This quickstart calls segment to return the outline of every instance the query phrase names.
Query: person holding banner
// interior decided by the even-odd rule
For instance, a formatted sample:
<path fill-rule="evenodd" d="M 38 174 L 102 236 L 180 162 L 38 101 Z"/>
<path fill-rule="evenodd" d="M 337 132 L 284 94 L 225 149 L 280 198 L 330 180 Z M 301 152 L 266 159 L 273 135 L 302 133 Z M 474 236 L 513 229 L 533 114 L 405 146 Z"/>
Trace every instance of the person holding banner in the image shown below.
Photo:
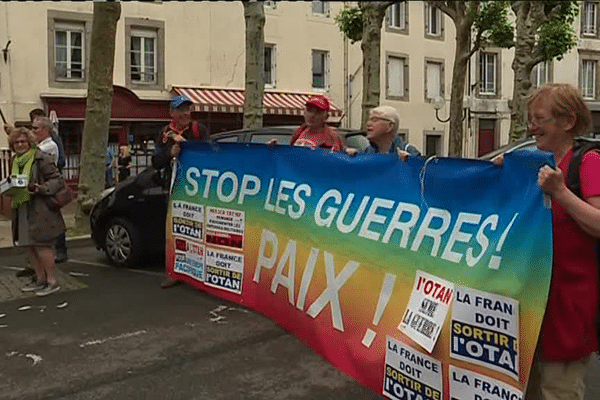
<path fill-rule="evenodd" d="M 330 106 L 330 101 L 325 95 L 317 94 L 310 97 L 305 104 L 304 118 L 305 122 L 297 129 L 292 136 L 290 144 L 297 146 L 305 146 L 315 148 L 317 147 L 334 150 L 345 150 L 345 146 L 341 137 L 333 127 L 328 126 L 326 122 L 329 116 Z M 271 148 L 278 144 L 276 139 L 271 139 L 268 144 Z"/>
<path fill-rule="evenodd" d="M 157 170 L 163 170 L 163 184 L 168 188 L 172 170 L 172 160 L 179 156 L 181 143 L 187 140 L 197 140 L 210 141 L 208 129 L 202 124 L 197 121 L 193 121 L 191 117 L 191 107 L 192 101 L 185 97 L 180 95 L 172 99 L 170 103 L 170 114 L 172 119 L 170 123 L 159 133 L 155 142 L 155 149 L 152 158 L 152 166 Z M 161 284 L 161 288 L 168 288 L 175 285 L 179 282 L 167 275 Z"/>
<path fill-rule="evenodd" d="M 599 314 L 598 239 L 600 235 L 600 154 L 591 150 L 584 157 L 580 170 L 582 199 L 567 188 L 567 173 L 573 154 L 574 137 L 586 134 L 591 125 L 591 114 L 579 91 L 570 84 L 548 83 L 536 90 L 528 100 L 529 130 L 535 137 L 538 148 L 553 153 L 557 164 L 556 169 L 546 165 L 539 170 L 538 181 L 540 187 L 552 198 L 553 236 L 553 268 L 549 296 L 527 391 L 527 400 L 584 399 L 584 378 L 591 353 L 598 352 L 598 340 L 596 328 Z M 504 158 L 500 156 L 493 160 L 497 164 L 502 164 Z"/>
<path fill-rule="evenodd" d="M 365 149 L 365 153 L 391 153 L 396 154 L 404 160 L 409 156 L 420 156 L 421 154 L 415 146 L 406 143 L 397 133 L 400 122 L 400 117 L 396 109 L 390 106 L 380 106 L 370 110 L 370 117 L 366 125 L 367 135 L 370 145 Z M 346 149 L 347 154 L 352 156 L 356 154 L 357 149 Z"/>

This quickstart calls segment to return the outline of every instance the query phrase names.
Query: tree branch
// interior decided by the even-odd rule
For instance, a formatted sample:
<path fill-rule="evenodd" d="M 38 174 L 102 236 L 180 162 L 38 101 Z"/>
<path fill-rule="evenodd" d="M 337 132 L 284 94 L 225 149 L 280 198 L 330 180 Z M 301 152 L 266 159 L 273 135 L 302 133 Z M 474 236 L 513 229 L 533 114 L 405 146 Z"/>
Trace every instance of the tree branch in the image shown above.
<path fill-rule="evenodd" d="M 438 8 L 443 12 L 449 16 L 453 21 L 456 21 L 457 15 L 456 9 L 454 7 L 450 7 L 447 3 L 448 3 L 447 1 L 437 0 L 428 0 L 427 3 Z M 455 2 L 448 2 L 450 3 L 455 4 Z"/>

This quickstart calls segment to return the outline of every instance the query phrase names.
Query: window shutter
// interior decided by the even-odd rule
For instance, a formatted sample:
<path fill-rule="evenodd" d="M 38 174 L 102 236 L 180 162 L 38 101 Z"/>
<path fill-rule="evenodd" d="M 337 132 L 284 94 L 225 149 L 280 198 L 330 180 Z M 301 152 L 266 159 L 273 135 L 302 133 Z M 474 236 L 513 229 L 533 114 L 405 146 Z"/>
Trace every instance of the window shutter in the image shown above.
<path fill-rule="evenodd" d="M 273 46 L 272 51 L 272 73 L 273 87 L 277 87 L 277 61 L 278 57 L 277 52 L 277 46 Z"/>
<path fill-rule="evenodd" d="M 331 84 L 330 64 L 331 62 L 330 57 L 330 53 L 326 51 L 325 56 L 325 72 L 326 70 L 325 79 L 325 86 L 328 91 L 330 90 Z"/>
<path fill-rule="evenodd" d="M 402 61 L 403 68 L 402 71 L 403 75 L 402 76 L 402 83 L 404 87 L 404 92 L 405 96 L 408 96 L 409 92 L 409 85 L 408 66 L 408 58 L 403 58 Z"/>
<path fill-rule="evenodd" d="M 440 75 L 441 82 L 440 86 L 441 96 L 445 98 L 445 64 L 441 64 L 441 77 Z"/>

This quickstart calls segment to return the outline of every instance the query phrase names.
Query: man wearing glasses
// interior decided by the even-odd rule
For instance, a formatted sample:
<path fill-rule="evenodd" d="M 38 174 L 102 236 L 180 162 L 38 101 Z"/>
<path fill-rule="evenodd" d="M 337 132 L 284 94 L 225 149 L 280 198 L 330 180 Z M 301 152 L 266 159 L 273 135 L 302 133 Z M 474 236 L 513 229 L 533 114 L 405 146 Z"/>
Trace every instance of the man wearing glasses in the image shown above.
<path fill-rule="evenodd" d="M 420 152 L 415 146 L 406 143 L 397 133 L 399 127 L 400 119 L 399 115 L 395 108 L 388 106 L 380 106 L 370 110 L 370 117 L 367 123 L 367 137 L 371 145 L 365 151 L 365 153 L 392 153 L 397 154 L 403 158 L 407 156 L 421 156 Z"/>

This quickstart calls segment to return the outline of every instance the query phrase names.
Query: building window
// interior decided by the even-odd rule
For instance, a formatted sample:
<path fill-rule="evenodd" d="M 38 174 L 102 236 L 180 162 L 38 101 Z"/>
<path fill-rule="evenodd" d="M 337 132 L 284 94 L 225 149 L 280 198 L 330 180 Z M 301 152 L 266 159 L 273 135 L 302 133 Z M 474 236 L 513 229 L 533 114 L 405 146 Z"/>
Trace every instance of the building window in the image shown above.
<path fill-rule="evenodd" d="M 269 44 L 265 44 L 264 49 L 264 80 L 265 86 L 273 88 L 276 84 L 276 49 L 275 45 Z"/>
<path fill-rule="evenodd" d="M 401 140 L 408 144 L 409 144 L 408 140 L 409 134 L 409 130 L 404 128 L 405 129 L 398 129 L 397 135 L 399 136 Z"/>
<path fill-rule="evenodd" d="M 426 132 L 424 136 L 425 136 L 425 155 L 427 158 L 433 156 L 442 156 L 442 135 L 438 133 L 430 133 Z"/>
<path fill-rule="evenodd" d="M 479 71 L 479 95 L 497 95 L 496 77 L 497 79 L 497 53 L 492 53 L 483 52 L 480 54 Z"/>
<path fill-rule="evenodd" d="M 587 1 L 583 3 L 583 9 L 581 15 L 581 36 L 587 36 L 598 37 L 597 18 L 598 2 Z"/>
<path fill-rule="evenodd" d="M 408 100 L 408 56 L 401 56 L 391 55 L 387 57 L 387 97 L 392 99 L 403 100 Z"/>
<path fill-rule="evenodd" d="M 84 80 L 85 76 L 84 53 L 85 55 L 85 30 L 83 24 L 75 23 L 57 23 L 55 26 L 54 38 L 55 36 L 55 78 L 58 80 Z"/>
<path fill-rule="evenodd" d="M 48 86 L 52 88 L 77 89 L 87 89 L 91 30 L 93 15 L 84 13 L 52 10 L 47 10 L 47 18 L 48 34 L 46 35 L 48 60 Z"/>
<path fill-rule="evenodd" d="M 407 5 L 406 1 L 401 3 L 395 3 L 389 6 L 387 16 L 387 26 L 390 30 L 395 32 L 408 33 L 408 28 Z"/>
<path fill-rule="evenodd" d="M 580 83 L 581 90 L 583 98 L 588 100 L 592 100 L 596 98 L 596 84 L 597 64 L 597 60 L 582 60 L 581 66 Z"/>
<path fill-rule="evenodd" d="M 149 90 L 164 90 L 164 22 L 138 18 L 125 18 L 125 27 L 126 53 L 125 61 L 126 79 L 126 86 L 132 89 Z"/>
<path fill-rule="evenodd" d="M 425 99 L 430 101 L 437 97 L 444 97 L 444 72 L 443 63 L 439 61 L 426 61 L 425 66 Z"/>
<path fill-rule="evenodd" d="M 316 89 L 327 89 L 328 84 L 329 56 L 328 52 L 324 51 L 312 50 L 312 87 Z"/>
<path fill-rule="evenodd" d="M 316 15 L 328 16 L 329 14 L 329 2 L 325 1 L 312 1 L 312 13 Z"/>
<path fill-rule="evenodd" d="M 156 83 L 156 64 L 157 52 L 156 48 L 157 40 L 157 36 L 156 31 L 153 31 L 132 29 L 130 39 L 130 67 L 131 81 L 137 83 Z"/>
<path fill-rule="evenodd" d="M 531 81 L 534 88 L 538 88 L 546 83 L 551 81 L 550 74 L 551 65 L 549 61 L 542 61 L 534 66 L 532 70 L 531 77 Z"/>
<path fill-rule="evenodd" d="M 434 6 L 432 6 L 428 3 L 424 1 L 425 13 L 425 37 L 437 39 L 443 39 L 442 32 L 443 34 L 443 22 L 442 13 L 440 9 Z"/>

